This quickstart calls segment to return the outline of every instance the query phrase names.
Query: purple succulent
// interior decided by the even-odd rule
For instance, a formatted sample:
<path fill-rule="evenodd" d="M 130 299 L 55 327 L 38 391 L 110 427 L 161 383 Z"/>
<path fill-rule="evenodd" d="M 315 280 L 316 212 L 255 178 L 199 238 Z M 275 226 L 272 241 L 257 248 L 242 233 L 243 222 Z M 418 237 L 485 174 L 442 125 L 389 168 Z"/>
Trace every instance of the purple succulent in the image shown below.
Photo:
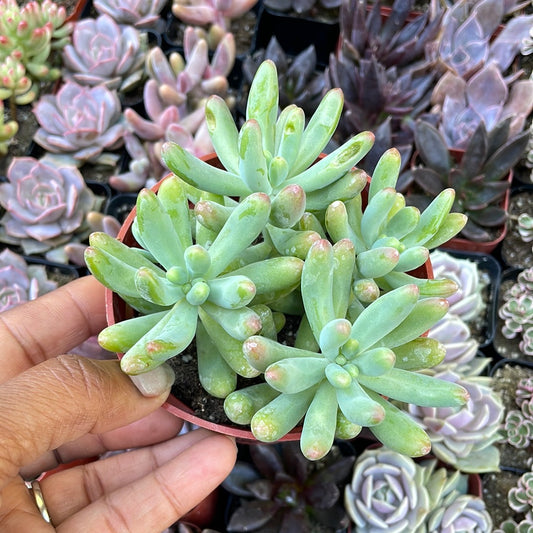
<path fill-rule="evenodd" d="M 62 154 L 71 159 L 74 164 L 80 165 L 86 162 L 96 162 L 103 159 L 105 149 L 112 150 L 121 147 L 126 130 L 122 117 L 120 101 L 116 92 L 108 89 L 104 86 L 87 87 L 68 81 L 54 94 L 43 95 L 33 109 L 40 126 L 34 137 L 35 142 L 49 152 Z"/>
<path fill-rule="evenodd" d="M 398 532 L 416 532 L 422 524 L 430 509 L 430 500 L 425 481 L 424 469 L 409 457 L 385 448 L 368 449 L 356 459 L 351 482 L 345 489 L 345 507 L 356 526 L 356 531 L 363 533 Z"/>
<path fill-rule="evenodd" d="M 8 182 L 0 184 L 0 203 L 6 211 L 0 222 L 0 241 L 21 245 L 25 254 L 40 253 L 64 243 L 71 239 L 73 235 L 83 231 L 86 214 L 94 207 L 96 199 L 93 193 L 87 186 L 80 172 L 73 166 L 58 166 L 44 159 L 38 160 L 31 157 L 20 157 L 12 160 L 7 173 Z"/>
<path fill-rule="evenodd" d="M 460 384 L 468 390 L 470 397 L 467 403 L 460 407 L 422 407 L 409 404 L 408 411 L 415 421 L 423 427 L 430 437 L 432 445 L 432 451 L 437 458 L 465 472 L 482 472 L 499 471 L 499 451 L 494 444 L 502 438 L 499 432 L 504 413 L 504 408 L 500 398 L 491 387 L 491 378 L 483 376 L 461 377 L 456 373 L 449 371 L 435 373 L 435 377 Z"/>
<path fill-rule="evenodd" d="M 439 129 L 445 138 L 449 148 L 460 149 L 465 149 L 479 124 L 484 122 L 487 132 L 492 131 L 507 118 L 511 119 L 508 135 L 509 139 L 522 131 L 526 120 L 533 107 L 533 80 L 505 80 L 498 66 L 494 63 L 488 63 L 467 80 L 458 75 L 448 72 L 440 78 L 432 93 L 432 102 L 435 106 L 434 111 L 440 118 Z"/>
<path fill-rule="evenodd" d="M 147 48 L 146 33 L 142 33 L 131 26 L 119 26 L 107 13 L 95 18 L 86 18 L 76 23 L 72 36 L 72 44 L 67 45 L 62 52 L 64 66 L 63 77 L 83 85 L 93 86 L 103 84 L 110 89 L 115 89 L 125 92 L 136 86 L 142 79 L 144 75 L 144 61 Z"/>
<path fill-rule="evenodd" d="M 35 299 L 39 296 L 57 288 L 57 282 L 47 279 L 45 267 L 41 265 L 28 265 L 23 257 L 6 248 L 0 254 L 0 312 L 5 311 L 22 303 Z"/>
<path fill-rule="evenodd" d="M 101 14 L 104 13 L 110 15 L 117 23 L 131 25 L 141 29 L 156 29 L 160 20 L 161 20 L 160 13 L 168 2 L 164 0 L 94 0 L 93 5 L 97 12 Z"/>

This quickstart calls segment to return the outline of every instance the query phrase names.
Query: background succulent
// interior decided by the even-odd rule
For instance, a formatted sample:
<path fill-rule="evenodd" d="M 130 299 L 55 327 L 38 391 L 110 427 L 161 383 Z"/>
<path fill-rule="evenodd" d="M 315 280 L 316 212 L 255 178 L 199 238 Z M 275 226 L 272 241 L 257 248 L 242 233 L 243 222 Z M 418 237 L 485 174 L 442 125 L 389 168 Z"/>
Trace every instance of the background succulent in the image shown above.
<path fill-rule="evenodd" d="M 495 443 L 501 439 L 500 429 L 504 414 L 504 409 L 500 398 L 491 388 L 491 378 L 484 376 L 472 376 L 462 377 L 453 372 L 448 370 L 435 373 L 439 378 L 460 384 L 469 392 L 470 398 L 464 406 L 453 408 L 428 408 L 409 405 L 408 412 L 427 432 L 431 440 L 432 453 L 439 459 L 464 472 L 490 472 L 499 470 L 499 451 Z"/>
<path fill-rule="evenodd" d="M 120 101 L 115 91 L 111 91 L 101 84 L 90 88 L 67 80 L 56 93 L 43 95 L 35 105 L 34 112 L 40 126 L 34 136 L 35 142 L 51 153 L 60 154 L 72 164 L 79 166 L 87 162 L 104 162 L 117 164 L 118 154 L 108 154 L 103 150 L 112 150 L 122 146 L 126 129 L 123 121 Z"/>
<path fill-rule="evenodd" d="M 25 254 L 41 253 L 67 242 L 76 234 L 87 232 L 85 217 L 90 210 L 97 208 L 96 197 L 88 187 L 79 171 L 73 166 L 57 166 L 53 163 L 44 159 L 38 160 L 31 157 L 13 158 L 8 170 L 7 182 L 0 184 L 0 203 L 5 210 L 1 222 L 1 241 L 22 246 Z"/>
<path fill-rule="evenodd" d="M 160 27 L 161 13 L 166 4 L 166 0 L 156 0 L 152 1 L 142 0 L 94 0 L 93 5 L 95 10 L 100 14 L 105 14 L 109 15 L 119 24 L 125 24 L 134 26 L 140 29 L 157 29 Z"/>
<path fill-rule="evenodd" d="M 4 311 L 25 302 L 36 299 L 39 296 L 57 288 L 57 282 L 48 279 L 47 273 L 45 267 L 41 265 L 29 265 L 23 257 L 6 248 L 0 254 L 0 312 Z"/>
<path fill-rule="evenodd" d="M 252 444 L 248 449 L 252 462 L 238 461 L 232 471 L 223 483 L 223 488 L 240 498 L 240 505 L 232 512 L 226 529 L 231 532 L 246 531 L 296 531 L 304 533 L 313 531 L 317 527 L 326 527 L 332 530 L 338 530 L 348 525 L 348 519 L 340 498 L 342 494 L 341 487 L 348 476 L 354 460 L 354 455 L 343 456 L 338 447 L 334 447 L 326 457 L 318 462 L 311 462 L 302 455 L 297 443 L 290 442 L 274 445 Z"/>
<path fill-rule="evenodd" d="M 523 270 L 518 274 L 516 282 L 511 288 L 504 292 L 503 297 L 504 302 L 498 311 L 499 316 L 505 321 L 501 331 L 504 336 L 509 339 L 520 338 L 519 348 L 525 355 L 533 355 L 533 268 Z"/>
<path fill-rule="evenodd" d="M 266 0 L 264 3 L 267 7 L 273 10 L 283 12 L 291 12 L 291 11 L 300 15 L 305 15 L 310 17 L 321 16 L 326 19 L 338 20 L 338 8 L 342 5 L 342 0 Z M 325 15 L 324 10 L 328 10 L 332 12 Z"/>
<path fill-rule="evenodd" d="M 518 522 L 512 519 L 508 519 L 499 525 L 498 529 L 495 529 L 495 533 L 521 533 L 530 531 L 533 526 L 533 471 L 527 471 L 521 475 L 516 485 L 509 490 L 507 498 L 509 506 L 512 510 L 520 514 L 521 518 Z"/>
<path fill-rule="evenodd" d="M 14 120 L 6 120 L 4 112 L 4 105 L 2 100 L 0 100 L 0 155 L 6 155 L 7 153 L 9 144 L 16 134 L 18 130 L 18 123 Z"/>
<path fill-rule="evenodd" d="M 51 55 L 54 50 L 59 50 L 69 42 L 69 35 L 73 27 L 72 23 L 66 21 L 67 16 L 65 8 L 49 0 L 41 2 L 33 1 L 20 6 L 15 0 L 1 0 L 0 5 L 0 34 L 2 38 L 0 42 L 0 70 L 3 70 L 2 64 L 9 66 L 15 72 L 18 79 L 25 78 L 25 83 L 14 83 L 14 79 L 9 74 L 0 78 L 0 99 L 12 98 L 17 104 L 30 103 L 38 94 L 41 81 L 56 80 L 60 75 L 60 69 L 52 65 Z"/>
<path fill-rule="evenodd" d="M 524 242 L 529 242 L 533 241 L 533 216 L 527 213 L 521 213 L 517 219 L 517 228 L 519 233 L 521 237 Z"/>
<path fill-rule="evenodd" d="M 243 82 L 249 87 L 260 64 L 267 59 L 272 60 L 276 65 L 278 75 L 279 97 L 279 104 L 282 109 L 291 104 L 301 107 L 308 116 L 315 111 L 324 94 L 326 80 L 322 72 L 318 70 L 316 51 L 313 44 L 301 52 L 292 57 L 285 53 L 275 36 L 272 36 L 266 48 L 257 50 L 251 55 L 246 56 L 242 64 Z M 246 101 L 248 91 L 244 90 L 241 96 L 242 100 Z"/>
<path fill-rule="evenodd" d="M 479 2 L 474 2 L 470 0 L 461 0 L 448 7 L 442 22 L 442 33 L 436 52 L 439 60 L 444 66 L 445 70 L 450 70 L 466 80 L 484 65 L 494 61 L 502 72 L 506 71 L 520 50 L 521 40 L 526 37 L 532 22 L 532 15 L 517 15 L 503 24 L 505 17 L 521 7 L 517 2 L 507 2 L 503 0 L 483 0 Z M 495 39 L 491 39 L 500 25 L 503 26 Z"/>
<path fill-rule="evenodd" d="M 509 129 L 507 134 L 510 139 L 522 132 L 528 116 L 533 108 L 533 80 L 525 79 L 505 79 L 495 62 L 491 62 L 482 67 L 467 80 L 450 72 L 445 73 L 438 81 L 433 90 L 431 99 L 433 106 L 431 112 L 438 116 L 438 129 L 444 137 L 449 148 L 454 149 L 466 149 L 470 139 L 482 121 L 488 133 L 504 121 L 510 119 Z"/>
<path fill-rule="evenodd" d="M 415 128 L 415 144 L 420 162 L 413 162 L 411 168 L 404 172 L 397 183 L 400 191 L 410 190 L 408 203 L 423 209 L 430 200 L 448 186 L 456 191 L 454 209 L 467 215 L 468 221 L 459 235 L 473 241 L 491 241 L 494 237 L 494 228 L 501 228 L 505 222 L 507 214 L 501 203 L 506 192 L 510 187 L 509 172 L 520 159 L 528 142 L 528 132 L 525 131 L 509 138 L 509 120 L 505 120 L 496 128 L 488 133 L 482 121 L 478 126 L 461 156 L 452 155 L 443 136 L 434 125 L 422 120 L 417 120 Z"/>
<path fill-rule="evenodd" d="M 144 76 L 144 64 L 147 47 L 147 34 L 142 32 L 131 26 L 119 26 L 107 13 L 94 18 L 87 18 L 76 22 L 72 36 L 72 44 L 66 45 L 62 52 L 63 66 L 62 74 L 64 78 L 72 80 L 81 85 L 92 86 L 102 84 L 111 89 L 115 89 L 121 92 L 127 92 L 139 84 Z"/>

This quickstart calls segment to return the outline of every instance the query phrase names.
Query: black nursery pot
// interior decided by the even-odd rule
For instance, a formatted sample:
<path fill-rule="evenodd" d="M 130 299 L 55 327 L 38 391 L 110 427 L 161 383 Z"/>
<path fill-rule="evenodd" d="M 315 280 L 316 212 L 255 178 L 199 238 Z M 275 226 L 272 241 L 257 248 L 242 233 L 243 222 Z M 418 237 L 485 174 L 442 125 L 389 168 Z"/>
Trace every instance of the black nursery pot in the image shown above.
<path fill-rule="evenodd" d="M 317 65 L 323 69 L 329 62 L 330 53 L 335 51 L 339 37 L 339 22 L 324 22 L 308 18 L 283 14 L 264 7 L 260 14 L 257 27 L 254 51 L 266 48 L 271 38 L 275 36 L 280 45 L 288 55 L 296 56 L 308 47 L 314 45 L 317 55 Z"/>

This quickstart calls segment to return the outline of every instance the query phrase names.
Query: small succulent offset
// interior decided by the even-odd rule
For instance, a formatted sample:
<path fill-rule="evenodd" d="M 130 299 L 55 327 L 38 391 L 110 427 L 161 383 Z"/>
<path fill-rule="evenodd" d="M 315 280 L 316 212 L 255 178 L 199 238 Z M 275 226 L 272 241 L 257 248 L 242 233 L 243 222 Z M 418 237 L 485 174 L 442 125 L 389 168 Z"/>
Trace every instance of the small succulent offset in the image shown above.
<path fill-rule="evenodd" d="M 0 184 L 0 203 L 6 211 L 0 222 L 0 240 L 7 243 L 21 245 L 26 255 L 45 252 L 50 249 L 66 243 L 77 234 L 88 233 L 85 218 L 88 212 L 96 208 L 96 197 L 88 187 L 78 169 L 69 165 L 59 166 L 45 159 L 38 160 L 31 157 L 17 157 L 12 160 L 7 173 L 8 182 Z"/>
<path fill-rule="evenodd" d="M 131 25 L 139 29 L 157 29 L 160 25 L 161 18 L 160 14 L 166 4 L 166 0 L 94 0 L 93 5 L 96 11 L 100 14 L 105 14 L 109 15 L 119 24 Z"/>
<path fill-rule="evenodd" d="M 318 157 L 336 129 L 343 103 L 342 91 L 334 88 L 327 93 L 308 122 L 299 106 L 290 105 L 279 112 L 278 76 L 274 62 L 267 60 L 260 65 L 250 89 L 245 121 L 239 130 L 224 99 L 212 95 L 206 102 L 207 126 L 222 168 L 209 165 L 178 145 L 166 142 L 162 150 L 163 161 L 176 175 L 162 181 L 158 194 L 143 189 L 139 195 L 131 234 L 141 248 L 132 248 L 100 233 L 92 235 L 85 259 L 92 273 L 139 312 L 140 316 L 109 326 L 99 337 L 106 349 L 125 353 L 120 364 L 129 375 L 146 372 L 186 349 L 195 340 L 200 381 L 209 394 L 223 398 L 227 417 L 236 424 L 249 424 L 257 440 L 268 442 L 279 440 L 303 420 L 300 447 L 305 457 L 316 461 L 329 453 L 335 437 L 352 438 L 366 425 L 386 445 L 408 455 L 424 455 L 430 449 L 430 438 L 410 417 L 382 396 L 427 407 L 459 407 L 469 399 L 465 387 L 418 372 L 438 364 L 445 355 L 440 342 L 419 337 L 446 314 L 448 305 L 445 299 L 457 289 L 454 281 L 419 279 L 408 273 L 428 261 L 429 247 L 441 245 L 464 226 L 465 216 L 450 212 L 454 197 L 453 190 L 446 190 L 422 213 L 405 206 L 405 198 L 394 190 L 400 167 L 400 155 L 393 148 L 383 155 L 369 184 L 365 209 L 362 194 L 368 175 L 353 166 L 372 148 L 373 134 L 363 131 L 325 157 Z M 286 315 L 294 315 L 299 324 L 294 347 L 277 342 Z M 246 387 L 246 378 L 236 391 L 236 374 L 245 378 L 262 376 L 264 381 Z"/>
<path fill-rule="evenodd" d="M 417 463 L 410 458 L 383 448 L 365 450 L 357 459 L 354 467 L 351 483 L 345 487 L 345 506 L 358 531 L 366 533 L 376 533 L 390 531 L 401 533 L 425 533 L 431 531 L 473 531 L 486 532 L 491 530 L 492 522 L 483 502 L 480 498 L 467 494 L 467 477 L 456 470 L 449 473 L 444 467 L 436 468 L 437 461 L 433 460 Z"/>
<path fill-rule="evenodd" d="M 491 241 L 494 237 L 489 231 L 503 226 L 507 217 L 506 210 L 500 205 L 506 192 L 510 187 L 509 172 L 522 157 L 528 142 L 528 131 L 524 131 L 509 138 L 510 117 L 489 132 L 481 121 L 471 137 L 459 161 L 451 154 L 445 139 L 435 126 L 425 120 L 417 120 L 415 128 L 415 143 L 420 162 L 415 162 L 400 178 L 398 188 L 403 191 L 411 187 L 411 193 L 408 197 L 410 203 L 422 209 L 437 195 L 444 189 L 450 187 L 456 191 L 454 208 L 468 216 L 468 221 L 459 235 L 471 241 Z"/>
<path fill-rule="evenodd" d="M 113 150 L 122 146 L 126 130 L 121 110 L 121 104 L 116 92 L 108 89 L 104 86 L 86 87 L 71 81 L 66 81 L 55 94 L 43 95 L 34 107 L 34 113 L 40 126 L 34 136 L 35 142 L 51 153 L 62 155 L 62 160 L 80 167 L 86 162 L 116 164 L 119 155 L 105 152 L 105 150 Z"/>
<path fill-rule="evenodd" d="M 4 111 L 4 105 L 2 100 L 0 100 L 0 155 L 6 155 L 8 151 L 9 144 L 16 134 L 18 130 L 18 123 L 14 120 L 7 120 L 6 122 Z"/>
<path fill-rule="evenodd" d="M 517 448 L 527 448 L 533 441 L 533 377 L 520 379 L 516 389 L 515 396 L 516 402 L 520 409 L 510 410 L 506 415 L 504 426 L 504 435 L 507 442 Z"/>
<path fill-rule="evenodd" d="M 252 531 L 259 533 L 265 531 L 291 531 L 305 533 L 313 531 L 317 525 L 336 531 L 348 525 L 348 519 L 341 500 L 343 483 L 348 476 L 354 461 L 354 455 L 343 456 L 336 445 L 324 459 L 316 463 L 312 463 L 303 456 L 296 442 L 287 442 L 275 446 L 259 444 L 254 444 L 249 447 L 251 462 L 238 461 L 222 486 L 229 492 L 240 498 L 240 505 L 232 514 L 227 525 L 227 530 L 231 532 Z"/>
<path fill-rule="evenodd" d="M 505 321 L 501 331 L 504 337 L 511 339 L 520 338 L 519 348 L 525 355 L 533 355 L 533 268 L 521 270 L 517 277 L 516 283 L 502 295 L 504 302 L 498 311 L 499 316 Z"/>
<path fill-rule="evenodd" d="M 29 265 L 23 257 L 6 248 L 0 254 L 0 312 L 5 311 L 22 303 L 36 299 L 37 297 L 57 288 L 57 282 L 48 279 L 45 267 L 41 265 Z"/>
<path fill-rule="evenodd" d="M 517 218 L 517 226 L 518 232 L 523 242 L 529 242 L 533 241 L 533 216 L 527 213 L 521 213 Z"/>
<path fill-rule="evenodd" d="M 121 92 L 126 92 L 132 89 L 140 83 L 144 76 L 144 64 L 147 47 L 147 34 L 142 32 L 131 26 L 119 26 L 107 13 L 94 18 L 89 18 L 78 21 L 75 25 L 72 37 L 72 44 L 66 45 L 62 53 L 63 65 L 62 78 L 73 80 L 81 85 L 93 86 L 102 84 L 111 89 L 115 89 Z"/>
<path fill-rule="evenodd" d="M 508 503 L 510 508 L 514 511 L 522 515 L 523 519 L 518 523 L 511 519 L 504 521 L 494 533 L 528 533 L 533 527 L 533 470 L 524 473 L 519 479 L 516 486 L 511 488 L 508 493 Z"/>

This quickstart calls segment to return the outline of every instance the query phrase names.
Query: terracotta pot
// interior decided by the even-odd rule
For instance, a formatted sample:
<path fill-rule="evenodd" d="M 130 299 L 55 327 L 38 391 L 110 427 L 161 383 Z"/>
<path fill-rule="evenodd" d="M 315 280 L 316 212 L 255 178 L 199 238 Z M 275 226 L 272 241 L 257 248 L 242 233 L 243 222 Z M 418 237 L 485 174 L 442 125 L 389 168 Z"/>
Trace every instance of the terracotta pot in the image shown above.
<path fill-rule="evenodd" d="M 215 423 L 198 416 L 193 409 L 171 394 L 163 407 L 180 418 L 193 424 L 213 431 L 233 436 L 241 443 L 250 443 L 257 442 L 250 429 L 245 426 Z M 108 325 L 111 325 L 134 316 L 134 311 L 119 296 L 109 289 L 106 289 L 105 294 L 106 313 Z M 136 215 L 135 207 L 126 218 L 117 237 L 120 241 L 129 246 L 138 246 L 131 232 L 131 226 Z M 417 277 L 433 278 L 433 271 L 429 259 L 424 265 L 409 273 Z M 283 437 L 279 441 L 292 441 L 300 439 L 301 427 L 296 427 Z M 200 158 L 217 168 L 224 168 L 215 154 L 209 154 Z M 155 193 L 159 188 L 161 181 L 151 188 Z M 363 202 L 366 202 L 366 195 L 363 193 Z M 123 355 L 118 353 L 119 358 Z"/>

